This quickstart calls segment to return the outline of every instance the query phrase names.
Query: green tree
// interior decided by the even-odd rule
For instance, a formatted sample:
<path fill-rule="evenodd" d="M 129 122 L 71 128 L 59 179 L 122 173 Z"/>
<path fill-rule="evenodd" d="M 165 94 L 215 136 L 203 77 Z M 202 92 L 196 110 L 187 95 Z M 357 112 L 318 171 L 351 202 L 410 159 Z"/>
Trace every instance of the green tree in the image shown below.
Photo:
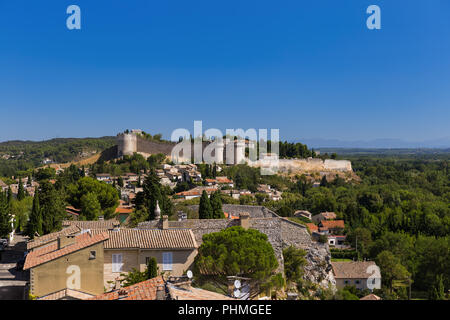
<path fill-rule="evenodd" d="M 213 217 L 213 209 L 210 200 L 206 191 L 204 190 L 203 189 L 202 195 L 200 199 L 199 210 L 199 219 L 212 219 Z"/>
<path fill-rule="evenodd" d="M 259 293 L 259 287 L 270 279 L 278 265 L 272 246 L 270 244 L 266 235 L 254 229 L 245 229 L 239 226 L 234 226 L 218 232 L 203 235 L 203 242 L 199 249 L 194 261 L 194 272 L 200 282 L 208 282 L 213 284 L 225 293 L 227 292 L 227 276 L 240 276 L 252 279 L 250 284 L 251 296 Z"/>
<path fill-rule="evenodd" d="M 7 194 L 7 199 L 8 203 L 11 203 L 13 199 L 13 196 L 12 191 L 10 187 L 8 187 Z"/>
<path fill-rule="evenodd" d="M 80 207 L 82 216 L 87 220 L 94 220 L 98 219 L 98 216 L 101 215 L 101 206 L 96 195 L 92 192 L 88 192 L 81 197 L 80 202 Z"/>
<path fill-rule="evenodd" d="M 306 258 L 305 260 L 306 251 L 302 249 L 298 249 L 292 246 L 290 246 L 284 249 L 283 248 L 284 269 L 287 281 L 297 283 L 301 282 L 304 272 L 304 267 L 307 263 Z"/>
<path fill-rule="evenodd" d="M 399 258 L 395 256 L 389 251 L 385 250 L 380 253 L 376 258 L 376 262 L 380 269 L 383 282 L 387 283 L 388 288 L 392 293 L 392 285 L 394 280 L 403 280 L 407 279 L 410 275 L 406 268 L 401 264 Z"/>
<path fill-rule="evenodd" d="M 62 220 L 66 217 L 65 204 L 64 198 L 61 192 L 54 187 L 54 185 L 47 181 L 41 181 L 40 186 L 39 198 L 39 202 L 41 210 L 42 218 L 43 234 L 47 234 L 53 232 L 61 230 L 62 226 Z"/>
<path fill-rule="evenodd" d="M 218 189 L 217 191 L 212 194 L 211 197 L 210 201 L 212 208 L 212 218 L 215 219 L 221 219 L 225 218 L 222 208 L 222 202 L 220 192 Z"/>
<path fill-rule="evenodd" d="M 24 199 L 25 197 L 25 193 L 23 185 L 21 178 L 19 178 L 18 187 L 17 199 L 20 201 Z"/>
<path fill-rule="evenodd" d="M 156 174 L 155 170 L 151 168 L 148 175 L 145 179 L 143 185 L 143 192 L 139 192 L 136 196 L 135 203 L 137 210 L 140 210 L 141 213 L 147 212 L 148 216 L 147 217 L 148 220 L 153 220 L 155 217 L 155 210 L 157 201 L 161 210 L 161 215 L 167 215 L 170 217 L 173 213 L 173 205 L 169 198 L 169 194 L 171 191 L 169 187 L 162 186 Z"/>
<path fill-rule="evenodd" d="M 0 192 L 0 237 L 5 237 L 12 231 L 10 219 L 11 218 L 9 212 L 9 205 L 8 203 L 6 194 L 4 192 Z"/>
<path fill-rule="evenodd" d="M 151 256 L 147 265 L 147 271 L 146 269 L 147 275 L 147 279 L 151 279 L 157 276 L 158 274 L 158 269 L 157 262 L 156 258 L 152 257 Z"/>
<path fill-rule="evenodd" d="M 33 239 L 36 233 L 40 235 L 40 236 L 43 235 L 42 216 L 39 199 L 39 192 L 40 191 L 36 190 L 35 195 L 33 199 L 33 203 L 29 221 L 27 227 L 27 233 L 30 238 Z"/>
<path fill-rule="evenodd" d="M 118 177 L 117 182 L 118 186 L 122 188 L 124 187 L 124 182 L 122 177 L 120 177 L 122 176 Z"/>
<path fill-rule="evenodd" d="M 430 288 L 429 292 L 428 297 L 430 300 L 445 300 L 445 294 L 443 280 L 443 276 L 441 273 L 440 275 L 436 275 L 436 277 L 434 285 Z"/>
<path fill-rule="evenodd" d="M 92 195 L 86 198 L 85 195 L 92 194 L 96 197 L 101 209 L 101 214 L 97 213 L 104 216 L 107 220 L 115 215 L 115 210 L 119 204 L 119 197 L 118 190 L 113 187 L 113 186 L 103 182 L 98 181 L 91 177 L 83 177 L 78 180 L 76 184 L 69 185 L 67 189 L 68 196 L 67 199 L 71 205 L 77 208 L 81 208 L 83 204 L 88 209 L 86 199 L 93 199 Z M 83 198 L 86 203 L 81 203 Z M 92 203 L 91 204 L 92 208 L 95 208 Z"/>

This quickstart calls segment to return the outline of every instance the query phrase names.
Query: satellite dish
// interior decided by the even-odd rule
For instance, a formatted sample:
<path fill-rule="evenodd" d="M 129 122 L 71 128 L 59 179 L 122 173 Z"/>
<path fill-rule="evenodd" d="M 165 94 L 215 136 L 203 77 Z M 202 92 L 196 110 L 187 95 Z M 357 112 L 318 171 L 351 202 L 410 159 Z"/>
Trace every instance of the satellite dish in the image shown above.
<path fill-rule="evenodd" d="M 239 280 L 235 280 L 234 284 L 235 288 L 239 289 L 241 286 L 241 282 Z"/>
<path fill-rule="evenodd" d="M 192 280 L 193 274 L 191 270 L 188 270 L 187 272 L 187 276 L 190 280 L 191 278 Z"/>
<path fill-rule="evenodd" d="M 239 289 L 235 289 L 237 290 L 234 290 L 234 297 L 239 298 L 241 294 L 240 290 Z"/>

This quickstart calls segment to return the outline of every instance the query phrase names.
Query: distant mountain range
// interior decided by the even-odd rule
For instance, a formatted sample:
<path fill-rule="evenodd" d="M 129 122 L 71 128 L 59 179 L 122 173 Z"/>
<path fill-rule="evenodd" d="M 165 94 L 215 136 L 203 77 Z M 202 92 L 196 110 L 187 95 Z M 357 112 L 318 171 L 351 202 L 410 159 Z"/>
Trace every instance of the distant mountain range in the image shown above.
<path fill-rule="evenodd" d="M 349 141 L 334 139 L 296 139 L 295 142 L 300 142 L 307 145 L 310 148 L 366 148 L 370 149 L 379 148 L 427 148 L 434 148 L 443 149 L 450 148 L 450 137 L 445 138 L 430 140 L 426 140 L 418 142 L 401 140 L 402 139 L 378 139 L 365 141 L 361 140 Z"/>

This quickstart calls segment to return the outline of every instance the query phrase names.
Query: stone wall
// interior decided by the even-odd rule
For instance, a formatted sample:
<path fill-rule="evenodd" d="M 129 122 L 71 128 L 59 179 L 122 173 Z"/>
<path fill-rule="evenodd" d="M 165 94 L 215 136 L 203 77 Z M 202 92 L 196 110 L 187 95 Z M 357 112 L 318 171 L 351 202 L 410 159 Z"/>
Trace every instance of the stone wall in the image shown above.
<path fill-rule="evenodd" d="M 337 171 L 342 172 L 352 172 L 351 162 L 347 160 L 336 160 L 330 159 L 324 160 L 317 158 L 313 158 L 309 159 L 279 159 L 278 164 L 278 171 L 281 173 L 321 172 L 333 172 Z M 256 161 L 254 162 L 249 162 L 248 165 L 255 167 L 261 167 L 261 161 Z"/>

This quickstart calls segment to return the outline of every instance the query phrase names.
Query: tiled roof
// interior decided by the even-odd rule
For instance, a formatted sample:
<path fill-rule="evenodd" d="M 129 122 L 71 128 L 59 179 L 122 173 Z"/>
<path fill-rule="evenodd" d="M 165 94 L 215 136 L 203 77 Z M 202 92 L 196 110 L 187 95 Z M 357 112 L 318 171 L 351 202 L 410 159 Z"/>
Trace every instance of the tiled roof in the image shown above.
<path fill-rule="evenodd" d="M 104 248 L 107 249 L 130 248 L 153 249 L 193 249 L 198 247 L 191 229 L 133 229 L 121 228 L 118 230 L 110 230 L 94 229 L 90 231 L 94 234 L 107 231 L 109 235 L 109 239 L 105 241 Z"/>
<path fill-rule="evenodd" d="M 215 188 L 195 188 L 190 190 L 177 193 L 175 194 L 178 196 L 189 196 L 202 195 L 203 190 L 204 190 L 209 194 L 210 194 L 218 190 Z"/>
<path fill-rule="evenodd" d="M 236 299 L 217 293 L 210 291 L 202 289 L 192 287 L 188 289 L 183 288 L 170 284 L 168 284 L 169 293 L 172 299 L 177 300 L 236 300 Z"/>
<path fill-rule="evenodd" d="M 311 232 L 318 232 L 318 226 L 313 223 L 306 223 L 306 225 L 310 231 Z"/>
<path fill-rule="evenodd" d="M 82 300 L 88 299 L 92 297 L 94 295 L 72 289 L 66 288 L 59 291 L 40 297 L 36 300 L 58 300 L 66 298 L 72 298 Z"/>
<path fill-rule="evenodd" d="M 320 222 L 320 226 L 327 229 L 341 228 L 344 229 L 345 227 L 344 220 L 330 220 L 332 221 L 327 220 L 323 220 Z"/>
<path fill-rule="evenodd" d="M 75 234 L 81 231 L 81 230 L 78 226 L 72 225 L 71 227 L 65 228 L 58 232 L 51 233 L 40 237 L 37 237 L 33 240 L 28 242 L 27 245 L 27 250 L 31 250 L 35 248 L 56 240 L 59 236 L 70 235 Z M 64 221 L 63 224 L 64 226 Z"/>
<path fill-rule="evenodd" d="M 111 292 L 102 294 L 88 300 L 119 300 L 119 292 L 122 294 L 120 300 L 156 300 L 156 295 L 157 287 L 160 285 L 164 285 L 164 281 L 161 275 L 156 277 L 127 287 Z"/>
<path fill-rule="evenodd" d="M 105 240 L 109 238 L 107 233 L 103 233 L 92 235 L 88 232 L 75 236 L 74 243 L 66 246 L 59 250 L 57 241 L 41 248 L 38 248 L 28 254 L 23 268 L 25 270 L 66 255 L 84 248 L 88 247 Z"/>
<path fill-rule="evenodd" d="M 77 220 L 78 221 L 67 220 L 63 221 L 62 225 L 65 226 L 76 226 L 82 229 L 111 229 L 113 228 L 115 224 L 120 224 L 119 220 L 113 219 L 108 220 L 89 221 L 85 221 Z"/>
<path fill-rule="evenodd" d="M 115 211 L 117 213 L 132 213 L 133 209 L 132 208 L 118 207 L 117 207 Z"/>
<path fill-rule="evenodd" d="M 361 300 L 383 300 L 380 297 L 374 294 L 370 294 L 365 296 L 361 298 L 359 299 Z"/>
<path fill-rule="evenodd" d="M 368 267 L 374 265 L 376 266 L 375 262 L 371 261 L 354 261 L 350 262 L 331 262 L 335 278 L 340 279 L 350 279 L 355 278 L 362 279 L 369 278 L 372 274 L 372 272 L 367 272 Z"/>
<path fill-rule="evenodd" d="M 66 206 L 66 213 L 73 215 L 79 216 L 79 215 L 81 211 L 80 209 L 77 209 L 71 206 Z"/>
<path fill-rule="evenodd" d="M 218 183 L 233 183 L 233 181 L 224 176 L 225 177 L 216 177 L 217 184 Z"/>
<path fill-rule="evenodd" d="M 325 219 L 329 220 L 334 219 L 336 218 L 336 214 L 333 212 L 322 212 L 321 214 Z"/>

